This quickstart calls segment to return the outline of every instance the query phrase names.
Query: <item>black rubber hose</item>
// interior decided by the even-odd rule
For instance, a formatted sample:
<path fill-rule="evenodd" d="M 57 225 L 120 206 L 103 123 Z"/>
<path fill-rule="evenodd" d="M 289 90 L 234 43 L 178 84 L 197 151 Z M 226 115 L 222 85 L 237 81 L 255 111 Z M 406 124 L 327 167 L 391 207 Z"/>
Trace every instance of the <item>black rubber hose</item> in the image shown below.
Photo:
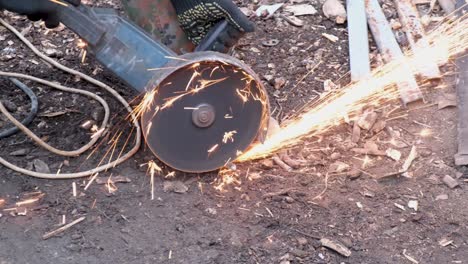
<path fill-rule="evenodd" d="M 18 80 L 14 78 L 10 78 L 11 81 L 19 88 L 25 93 L 27 94 L 31 102 L 31 107 L 29 115 L 24 119 L 20 122 L 26 126 L 30 124 L 32 122 L 36 115 L 38 111 L 38 100 L 36 96 L 32 90 L 26 85 Z M 0 132 L 0 139 L 2 139 L 10 136 L 18 132 L 19 130 L 16 126 L 11 128 L 4 131 Z"/>

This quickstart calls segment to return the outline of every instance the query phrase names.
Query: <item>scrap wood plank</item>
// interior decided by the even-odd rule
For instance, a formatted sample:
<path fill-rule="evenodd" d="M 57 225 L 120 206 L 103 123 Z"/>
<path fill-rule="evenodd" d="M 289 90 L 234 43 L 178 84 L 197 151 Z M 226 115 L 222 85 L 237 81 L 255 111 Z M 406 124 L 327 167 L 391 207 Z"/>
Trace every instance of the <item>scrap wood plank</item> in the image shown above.
<path fill-rule="evenodd" d="M 396 5 L 399 18 L 404 30 L 411 49 L 413 52 L 419 49 L 428 49 L 430 46 L 426 36 L 424 28 L 420 18 L 419 13 L 414 4 L 409 0 L 395 0 Z M 419 70 L 422 77 L 430 79 L 437 79 L 441 77 L 441 73 L 436 62 L 434 61 L 428 61 L 424 63 L 427 65 L 421 66 Z"/>
<path fill-rule="evenodd" d="M 396 40 L 389 23 L 384 14 L 378 0 L 366 0 L 366 11 L 368 24 L 378 48 L 382 56 L 383 60 L 387 63 L 391 62 L 395 60 L 404 61 L 404 55 Z M 402 102 L 405 106 L 409 103 L 419 100 L 423 98 L 422 94 L 414 77 L 411 69 L 407 64 L 403 63 L 399 66 L 401 77 L 397 84 Z"/>

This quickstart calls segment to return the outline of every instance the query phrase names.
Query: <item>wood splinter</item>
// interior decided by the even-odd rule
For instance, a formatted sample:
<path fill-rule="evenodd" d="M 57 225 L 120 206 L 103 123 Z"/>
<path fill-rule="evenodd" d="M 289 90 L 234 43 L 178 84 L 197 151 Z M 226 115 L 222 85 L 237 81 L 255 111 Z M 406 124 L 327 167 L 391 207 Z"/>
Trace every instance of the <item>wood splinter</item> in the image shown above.
<path fill-rule="evenodd" d="M 83 216 L 59 228 L 49 232 L 43 235 L 43 240 L 47 240 L 48 239 L 65 231 L 75 225 L 81 222 L 87 218 Z"/>

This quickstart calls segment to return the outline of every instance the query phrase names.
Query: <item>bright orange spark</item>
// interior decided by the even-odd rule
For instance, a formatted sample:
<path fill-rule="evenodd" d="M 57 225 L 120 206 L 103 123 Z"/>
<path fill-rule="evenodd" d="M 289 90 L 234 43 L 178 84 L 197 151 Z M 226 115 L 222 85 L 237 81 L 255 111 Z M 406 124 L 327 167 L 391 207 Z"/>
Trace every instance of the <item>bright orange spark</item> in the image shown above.
<path fill-rule="evenodd" d="M 57 0 L 49 0 L 49 1 L 66 7 L 69 5 L 61 1 Z"/>
<path fill-rule="evenodd" d="M 112 177 L 112 173 L 108 178 L 105 186 L 106 186 L 107 189 L 109 194 L 112 194 L 118 190 L 117 186 L 115 184 L 112 180 L 111 177 Z"/>
<path fill-rule="evenodd" d="M 214 152 L 218 147 L 219 145 L 220 144 L 216 144 L 209 149 L 208 150 L 207 152 L 210 153 Z"/>
<path fill-rule="evenodd" d="M 233 137 L 235 133 L 236 135 L 237 131 L 235 130 L 227 132 L 226 133 L 225 131 L 222 142 L 225 143 L 227 143 L 229 141 L 234 142 L 234 138 Z"/>
<path fill-rule="evenodd" d="M 154 161 L 150 161 L 147 163 L 142 165 L 146 165 L 148 166 L 148 170 L 147 171 L 150 175 L 151 194 L 151 200 L 154 200 L 154 179 L 155 173 L 161 174 L 162 170 Z"/>

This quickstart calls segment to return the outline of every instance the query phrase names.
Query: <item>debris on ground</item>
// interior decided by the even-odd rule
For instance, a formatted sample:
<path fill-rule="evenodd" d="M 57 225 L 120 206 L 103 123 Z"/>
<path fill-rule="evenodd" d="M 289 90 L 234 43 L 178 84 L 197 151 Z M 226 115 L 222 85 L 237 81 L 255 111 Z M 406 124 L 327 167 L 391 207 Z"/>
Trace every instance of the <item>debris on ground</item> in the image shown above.
<path fill-rule="evenodd" d="M 458 186 L 459 184 L 457 180 L 448 175 L 446 175 L 442 178 L 442 182 L 448 186 L 448 187 L 452 189 Z"/>
<path fill-rule="evenodd" d="M 182 182 L 180 181 L 164 181 L 163 188 L 164 192 L 171 192 L 178 193 L 182 194 L 187 192 L 189 188 Z"/>
<path fill-rule="evenodd" d="M 322 245 L 323 246 L 333 250 L 342 255 L 346 257 L 350 257 L 352 253 L 347 247 L 340 243 L 327 238 L 321 238 L 320 241 Z"/>
<path fill-rule="evenodd" d="M 322 7 L 322 10 L 325 16 L 330 19 L 334 20 L 337 24 L 341 24 L 345 23 L 347 18 L 347 14 L 344 5 L 338 0 L 326 0 Z"/>

